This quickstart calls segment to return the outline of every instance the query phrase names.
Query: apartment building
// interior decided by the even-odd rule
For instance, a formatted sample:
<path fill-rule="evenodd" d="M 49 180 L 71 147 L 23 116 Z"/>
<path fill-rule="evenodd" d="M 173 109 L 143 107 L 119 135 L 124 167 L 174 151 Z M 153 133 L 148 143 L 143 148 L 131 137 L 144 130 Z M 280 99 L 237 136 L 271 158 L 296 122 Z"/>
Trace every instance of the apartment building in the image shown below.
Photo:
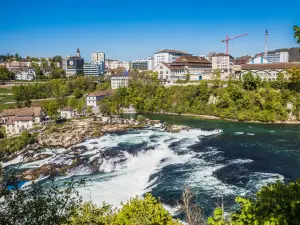
<path fill-rule="evenodd" d="M 129 75 L 123 74 L 114 74 L 113 76 L 112 74 L 111 81 L 111 89 L 117 89 L 121 87 L 128 87 L 129 81 Z"/>
<path fill-rule="evenodd" d="M 271 63 L 282 62 L 289 62 L 289 52 L 278 52 L 276 53 L 271 53 L 273 54 L 269 53 L 267 55 L 267 60 L 271 62 Z"/>
<path fill-rule="evenodd" d="M 221 71 L 222 77 L 220 78 L 226 79 L 232 72 L 232 68 L 234 64 L 234 58 L 230 55 L 222 53 L 220 53 L 212 56 L 212 69 L 214 70 L 218 69 Z"/>
<path fill-rule="evenodd" d="M 190 54 L 185 52 L 174 50 L 166 49 L 164 50 L 159 51 L 155 53 L 154 54 L 154 68 L 160 63 L 171 63 L 181 56 L 183 56 L 192 55 Z"/>
<path fill-rule="evenodd" d="M 119 67 L 123 67 L 127 70 L 130 70 L 130 62 L 126 61 L 112 60 L 108 60 L 106 61 L 107 69 L 115 69 Z"/>
<path fill-rule="evenodd" d="M 104 72 L 104 64 L 102 63 L 98 64 L 94 63 L 85 63 L 83 66 L 83 72 L 85 76 L 96 76 L 94 77 L 102 75 Z"/>
<path fill-rule="evenodd" d="M 105 53 L 103 52 L 92 52 L 91 55 L 91 63 L 96 64 L 100 64 L 105 63 Z"/>
<path fill-rule="evenodd" d="M 0 114 L 2 122 L 4 125 L 6 130 L 6 134 L 9 136 L 20 134 L 21 134 L 21 132 L 25 130 L 29 130 L 33 128 L 35 124 L 39 124 L 43 119 L 44 118 L 44 114 L 42 111 L 41 107 L 30 107 L 32 108 L 27 108 L 9 109 L 5 110 Z"/>

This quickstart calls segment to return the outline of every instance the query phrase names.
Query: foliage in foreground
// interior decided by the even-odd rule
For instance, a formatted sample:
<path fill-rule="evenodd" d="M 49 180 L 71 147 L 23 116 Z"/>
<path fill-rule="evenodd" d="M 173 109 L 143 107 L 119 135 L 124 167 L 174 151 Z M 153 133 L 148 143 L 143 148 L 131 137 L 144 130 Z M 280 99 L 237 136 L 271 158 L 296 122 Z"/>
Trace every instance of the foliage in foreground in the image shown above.
<path fill-rule="evenodd" d="M 278 182 L 264 187 L 256 194 L 256 198 L 252 199 L 245 198 L 241 197 L 236 197 L 236 202 L 240 205 L 240 209 L 231 215 L 228 220 L 223 219 L 222 212 L 221 208 L 217 208 L 213 216 L 208 219 L 208 224 L 211 225 L 281 225 L 298 225 L 300 220 L 300 179 L 295 182 L 291 182 L 290 184 L 286 185 L 278 181 Z"/>
<path fill-rule="evenodd" d="M 92 224 L 105 225 L 180 225 L 181 223 L 173 219 L 170 213 L 165 209 L 163 207 L 159 200 L 155 199 L 151 194 L 146 194 L 145 198 L 141 199 L 137 197 L 131 199 L 125 204 L 122 203 L 122 206 L 120 210 L 114 209 L 109 205 L 105 204 L 100 208 L 90 202 L 86 203 L 79 207 L 69 221 L 72 225 L 92 223 Z"/>

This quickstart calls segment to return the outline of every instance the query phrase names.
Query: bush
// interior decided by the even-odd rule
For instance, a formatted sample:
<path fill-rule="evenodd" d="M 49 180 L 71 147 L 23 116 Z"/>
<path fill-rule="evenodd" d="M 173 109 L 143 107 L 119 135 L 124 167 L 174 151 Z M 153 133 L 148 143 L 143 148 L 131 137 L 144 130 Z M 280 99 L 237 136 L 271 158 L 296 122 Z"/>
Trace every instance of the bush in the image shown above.
<path fill-rule="evenodd" d="M 140 123 L 145 123 L 146 122 L 146 118 L 144 116 L 140 115 L 137 116 L 137 121 Z"/>

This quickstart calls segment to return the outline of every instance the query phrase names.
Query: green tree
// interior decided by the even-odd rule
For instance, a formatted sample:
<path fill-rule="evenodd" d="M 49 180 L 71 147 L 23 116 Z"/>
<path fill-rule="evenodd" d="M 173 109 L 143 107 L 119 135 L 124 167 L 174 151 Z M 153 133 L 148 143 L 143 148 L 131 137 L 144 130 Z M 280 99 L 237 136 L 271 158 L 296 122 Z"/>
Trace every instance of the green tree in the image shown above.
<path fill-rule="evenodd" d="M 5 66 L 0 65 L 0 80 L 10 80 L 15 79 L 15 74 L 7 69 Z"/>
<path fill-rule="evenodd" d="M 83 94 L 78 88 L 76 88 L 73 93 L 73 94 L 75 97 L 75 98 L 79 99 L 80 98 L 84 95 Z"/>
<path fill-rule="evenodd" d="M 294 36 L 297 40 L 297 43 L 300 43 L 300 27 L 296 25 L 294 27 Z"/>
<path fill-rule="evenodd" d="M 251 72 L 248 73 L 243 75 L 242 80 L 243 78 L 243 85 L 246 90 L 256 90 L 261 84 L 261 80 L 258 76 L 254 76 Z"/>
<path fill-rule="evenodd" d="M 58 118 L 59 114 L 58 110 L 59 110 L 60 107 L 59 106 L 57 102 L 58 101 L 51 100 L 49 101 L 43 101 L 42 103 L 42 107 L 45 111 L 47 115 L 51 117 L 52 119 L 56 120 Z"/>
<path fill-rule="evenodd" d="M 146 122 L 146 118 L 144 116 L 140 115 L 137 116 L 137 121 L 140 123 L 145 123 Z"/>
<path fill-rule="evenodd" d="M 90 106 L 87 107 L 87 112 L 88 114 L 92 114 L 93 112 L 92 107 Z"/>

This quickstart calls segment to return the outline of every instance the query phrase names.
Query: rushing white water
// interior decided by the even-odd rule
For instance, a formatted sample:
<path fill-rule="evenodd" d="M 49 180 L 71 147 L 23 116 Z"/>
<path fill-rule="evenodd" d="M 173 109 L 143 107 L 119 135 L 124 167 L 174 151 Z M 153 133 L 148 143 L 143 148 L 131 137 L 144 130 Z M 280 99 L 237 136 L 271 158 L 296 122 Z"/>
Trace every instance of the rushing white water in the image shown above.
<path fill-rule="evenodd" d="M 167 190 L 182 190 L 186 186 L 190 186 L 208 194 L 211 197 L 217 197 L 221 195 L 244 195 L 248 193 L 250 189 L 257 188 L 268 183 L 277 180 L 284 180 L 283 176 L 276 174 L 259 173 L 258 172 L 250 174 L 250 179 L 244 188 L 234 184 L 227 183 L 217 177 L 214 173 L 229 166 L 239 166 L 251 164 L 253 160 L 242 158 L 224 160 L 223 153 L 214 147 L 206 147 L 206 151 L 195 151 L 191 148 L 202 141 L 205 136 L 211 136 L 218 137 L 223 130 L 206 131 L 198 129 L 191 129 L 187 131 L 182 131 L 178 133 L 169 133 L 158 128 L 135 130 L 119 134 L 107 134 L 99 138 L 87 140 L 82 143 L 75 146 L 75 148 L 84 149 L 83 151 L 75 154 L 74 150 L 70 149 L 48 149 L 34 154 L 34 158 L 40 154 L 50 154 L 47 158 L 37 161 L 25 163 L 21 165 L 21 169 L 27 169 L 36 168 L 46 164 L 73 165 L 75 157 L 82 159 L 82 163 L 71 169 L 65 177 L 59 179 L 68 179 L 73 176 L 81 176 L 84 178 L 88 178 L 86 186 L 77 189 L 85 201 L 91 200 L 95 203 L 100 204 L 104 201 L 118 207 L 121 202 L 125 202 L 136 195 L 141 196 L 145 193 L 158 189 L 162 186 L 167 185 Z M 18 156 L 17 158 L 11 161 L 4 163 L 3 166 L 7 166 L 15 164 L 22 161 L 22 156 Z M 166 184 L 165 180 L 169 173 L 173 174 L 170 182 Z M 177 209 L 170 206 L 164 205 L 174 214 Z M 235 135 L 243 135 L 243 132 L 236 132 Z M 253 135 L 248 132 L 247 135 Z M 31 184 L 27 183 L 25 187 Z M 214 160 L 206 160 L 210 158 Z"/>

